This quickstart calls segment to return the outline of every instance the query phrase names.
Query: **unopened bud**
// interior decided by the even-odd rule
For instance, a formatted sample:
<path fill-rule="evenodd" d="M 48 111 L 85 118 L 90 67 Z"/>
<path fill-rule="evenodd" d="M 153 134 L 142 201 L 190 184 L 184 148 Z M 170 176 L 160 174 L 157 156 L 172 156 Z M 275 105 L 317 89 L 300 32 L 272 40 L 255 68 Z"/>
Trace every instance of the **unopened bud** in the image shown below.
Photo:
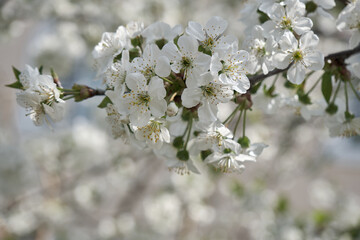
<path fill-rule="evenodd" d="M 167 116 L 171 117 L 175 116 L 178 112 L 179 109 L 174 102 L 172 102 L 168 105 L 167 109 L 166 114 L 167 112 Z"/>

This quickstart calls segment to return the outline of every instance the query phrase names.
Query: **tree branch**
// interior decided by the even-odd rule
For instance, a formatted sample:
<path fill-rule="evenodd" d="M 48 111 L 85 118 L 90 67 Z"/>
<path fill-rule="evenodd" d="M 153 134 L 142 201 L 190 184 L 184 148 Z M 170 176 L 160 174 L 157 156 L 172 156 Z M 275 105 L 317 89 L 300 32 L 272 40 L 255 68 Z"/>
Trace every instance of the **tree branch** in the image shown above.
<path fill-rule="evenodd" d="M 360 52 L 360 45 L 359 45 L 355 48 L 350 50 L 342 51 L 336 53 L 330 54 L 324 58 L 326 62 L 327 61 L 329 60 L 332 61 L 341 61 L 343 62 L 344 60 L 352 55 Z M 272 71 L 271 71 L 267 74 L 254 75 L 254 76 L 249 77 L 249 79 L 251 86 L 255 85 L 256 83 L 260 82 L 265 79 L 269 77 L 286 71 L 290 68 L 291 64 L 286 68 L 284 69 L 276 69 Z"/>

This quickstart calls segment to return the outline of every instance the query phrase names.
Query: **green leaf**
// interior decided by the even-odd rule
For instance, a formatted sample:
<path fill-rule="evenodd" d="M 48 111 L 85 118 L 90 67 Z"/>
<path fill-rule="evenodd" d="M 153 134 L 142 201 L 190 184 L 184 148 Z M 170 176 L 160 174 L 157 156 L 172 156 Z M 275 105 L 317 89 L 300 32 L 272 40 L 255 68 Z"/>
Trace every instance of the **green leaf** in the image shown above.
<path fill-rule="evenodd" d="M 100 108 L 104 108 L 108 105 L 106 104 L 112 103 L 112 102 L 109 97 L 106 96 L 98 106 Z"/>
<path fill-rule="evenodd" d="M 19 70 L 14 67 L 12 67 L 14 74 L 17 80 L 20 81 L 19 77 L 21 73 Z"/>
<path fill-rule="evenodd" d="M 325 99 L 328 104 L 329 102 L 331 97 L 332 91 L 332 76 L 331 72 L 326 71 L 322 76 L 322 83 L 321 88 L 324 98 Z"/>
<path fill-rule="evenodd" d="M 19 82 L 21 81 L 17 81 L 11 84 L 6 85 L 6 87 L 8 87 L 18 89 L 23 89 L 23 85 Z"/>
<path fill-rule="evenodd" d="M 43 66 L 42 64 L 39 68 L 39 73 L 42 74 L 43 70 Z"/>

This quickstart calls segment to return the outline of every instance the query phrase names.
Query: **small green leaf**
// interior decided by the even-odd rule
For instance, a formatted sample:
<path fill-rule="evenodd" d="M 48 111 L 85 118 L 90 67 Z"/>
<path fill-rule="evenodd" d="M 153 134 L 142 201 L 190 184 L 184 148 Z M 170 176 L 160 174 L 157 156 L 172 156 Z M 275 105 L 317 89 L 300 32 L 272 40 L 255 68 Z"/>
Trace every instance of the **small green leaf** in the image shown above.
<path fill-rule="evenodd" d="M 112 102 L 108 96 L 107 95 L 97 107 L 102 108 L 104 108 L 108 105 L 106 104 L 112 103 Z"/>
<path fill-rule="evenodd" d="M 20 81 L 20 78 L 19 77 L 21 73 L 19 70 L 14 67 L 12 67 L 13 69 L 14 74 L 17 80 Z"/>
<path fill-rule="evenodd" d="M 328 104 L 329 102 L 331 97 L 332 91 L 332 79 L 331 81 L 332 76 L 331 72 L 325 72 L 322 76 L 322 83 L 321 88 L 324 98 L 325 99 Z"/>
<path fill-rule="evenodd" d="M 39 68 L 39 73 L 42 74 L 43 70 L 43 66 L 42 64 Z"/>
<path fill-rule="evenodd" d="M 249 90 L 251 94 L 256 94 L 261 85 L 262 82 L 260 82 L 256 84 L 252 86 L 251 86 L 250 90 Z"/>
<path fill-rule="evenodd" d="M 19 82 L 21 81 L 17 81 L 11 84 L 5 85 L 8 87 L 18 89 L 23 89 L 23 85 Z"/>

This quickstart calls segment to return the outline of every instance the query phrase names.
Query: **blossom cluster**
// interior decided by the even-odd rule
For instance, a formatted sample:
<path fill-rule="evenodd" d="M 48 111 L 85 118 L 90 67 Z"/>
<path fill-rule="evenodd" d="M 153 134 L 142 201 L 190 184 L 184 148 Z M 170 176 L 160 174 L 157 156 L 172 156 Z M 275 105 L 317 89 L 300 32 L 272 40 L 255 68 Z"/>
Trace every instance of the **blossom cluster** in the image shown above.
<path fill-rule="evenodd" d="M 72 89 L 63 89 L 54 73 L 50 76 L 41 74 L 41 70 L 28 67 L 21 73 L 15 69 L 15 74 L 18 81 L 11 86 L 22 90 L 18 95 L 18 101 L 20 105 L 27 108 L 36 125 L 40 125 L 45 120 L 58 121 L 63 117 L 63 102 L 73 97 L 77 102 L 96 95 L 106 95 L 99 107 L 106 108 L 107 115 L 106 120 L 114 137 L 122 139 L 142 149 L 149 148 L 157 155 L 166 159 L 168 167 L 180 173 L 199 172 L 199 160 L 224 172 L 238 172 L 242 170 L 246 161 L 255 161 L 267 145 L 263 143 L 251 143 L 245 133 L 247 113 L 258 106 L 261 82 L 249 80 L 262 74 L 264 78 L 278 74 L 269 89 L 264 83 L 262 92 L 267 99 L 260 104 L 260 109 L 277 111 L 284 107 L 290 107 L 307 120 L 314 116 L 331 115 L 328 122 L 331 136 L 351 136 L 360 134 L 360 121 L 349 109 L 348 87 L 360 101 L 360 96 L 353 84 L 353 78 L 360 75 L 358 71 L 358 55 L 354 55 L 345 62 L 343 58 L 339 59 L 326 58 L 317 48 L 319 37 L 312 31 L 313 23 L 309 16 L 316 13 L 332 18 L 326 11 L 335 6 L 334 1 L 316 0 L 312 1 L 287 0 L 283 1 L 253 1 L 244 8 L 242 20 L 247 23 L 246 36 L 241 46 L 235 36 L 224 34 L 229 24 L 223 18 L 216 16 L 209 19 L 204 26 L 191 20 L 184 29 L 181 25 L 171 26 L 163 22 L 157 22 L 145 27 L 142 23 L 134 22 L 118 27 L 115 32 L 105 32 L 92 52 L 98 79 L 102 79 L 107 89 L 101 94 L 86 86 L 74 85 Z M 340 14 L 337 20 L 338 30 L 353 30 L 353 35 L 350 40 L 350 46 L 356 46 L 359 42 L 359 1 L 352 1 Z M 291 96 L 275 91 L 276 80 L 280 77 L 280 73 L 284 73 L 285 87 L 290 90 Z M 309 95 L 320 81 L 323 101 L 312 100 Z M 231 112 L 227 117 L 220 113 L 219 108 L 225 104 L 234 106 Z M 310 76 L 319 70 L 324 70 L 322 75 L 311 87 Z M 340 90 L 344 90 L 344 95 L 338 94 Z M 242 124 L 242 135 L 238 130 Z M 252 95 L 257 95 L 253 103 Z"/>
<path fill-rule="evenodd" d="M 104 33 L 101 40 L 95 48 L 93 52 L 99 77 L 104 79 L 108 89 L 105 93 L 106 108 L 108 114 L 107 121 L 111 126 L 113 136 L 124 138 L 136 146 L 151 148 L 159 156 L 166 158 L 169 168 L 181 173 L 199 172 L 193 161 L 201 157 L 204 162 L 215 166 L 225 172 L 239 171 L 244 168 L 244 161 L 254 161 L 266 144 L 241 145 L 230 130 L 217 116 L 219 104 L 234 101 L 246 93 L 250 86 L 250 82 L 246 75 L 247 71 L 248 52 L 238 49 L 238 40 L 233 36 L 224 34 L 228 24 L 225 20 L 219 17 L 213 17 L 203 26 L 196 22 L 190 21 L 184 31 L 180 25 L 172 27 L 162 22 L 157 22 L 145 28 L 139 23 L 131 23 L 126 26 L 121 26 L 113 33 L 108 32 Z M 241 110 L 247 111 L 245 104 Z"/>
<path fill-rule="evenodd" d="M 20 72 L 14 68 L 14 71 L 18 79 L 17 86 L 15 86 L 23 90 L 17 93 L 17 100 L 18 104 L 26 109 L 28 113 L 27 114 L 37 126 L 41 125 L 45 122 L 50 124 L 50 120 L 54 122 L 60 121 L 63 117 L 64 113 L 64 107 L 65 101 L 60 98 L 61 93 L 57 85 L 54 81 L 53 77 L 49 75 L 45 75 L 41 74 L 41 70 L 36 68 L 34 69 L 27 65 L 24 71 Z"/>

